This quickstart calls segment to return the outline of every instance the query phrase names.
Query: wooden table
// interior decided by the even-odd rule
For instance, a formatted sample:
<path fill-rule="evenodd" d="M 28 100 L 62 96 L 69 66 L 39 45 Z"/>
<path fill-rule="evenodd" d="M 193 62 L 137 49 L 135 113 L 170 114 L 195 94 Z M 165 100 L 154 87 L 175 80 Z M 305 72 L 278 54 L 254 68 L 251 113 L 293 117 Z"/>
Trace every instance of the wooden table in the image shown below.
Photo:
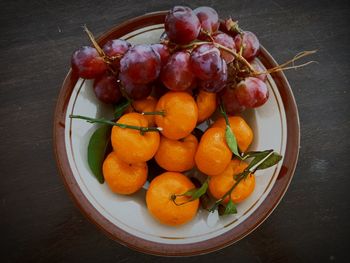
<path fill-rule="evenodd" d="M 1 50 L 0 55 L 0 119 L 1 144 L 0 159 L 1 175 L 0 192 L 1 262 L 178 262 L 179 259 L 168 259 L 144 255 L 130 250 L 110 240 L 83 217 L 69 197 L 58 174 L 52 150 L 52 133 L 53 113 L 60 86 L 68 70 L 72 51 L 88 41 L 81 28 L 84 23 L 97 35 L 126 19 L 149 12 L 168 9 L 186 1 L 90 1 L 0 1 Z M 301 125 L 301 145 L 299 162 L 294 178 L 286 195 L 278 207 L 262 226 L 240 242 L 225 249 L 205 256 L 181 259 L 181 262 L 350 262 L 347 243 L 350 232 L 349 200 L 350 170 L 349 150 L 350 146 L 349 97 L 350 47 L 349 27 L 350 7 L 348 1 L 286 1 L 282 0 L 252 1 L 192 1 L 190 6 L 209 5 L 217 9 L 222 18 L 230 16 L 241 21 L 241 26 L 256 33 L 262 43 L 279 62 L 286 61 L 302 50 L 318 49 L 318 53 L 311 58 L 320 62 L 299 70 L 286 72 L 294 92 L 299 109 Z"/>

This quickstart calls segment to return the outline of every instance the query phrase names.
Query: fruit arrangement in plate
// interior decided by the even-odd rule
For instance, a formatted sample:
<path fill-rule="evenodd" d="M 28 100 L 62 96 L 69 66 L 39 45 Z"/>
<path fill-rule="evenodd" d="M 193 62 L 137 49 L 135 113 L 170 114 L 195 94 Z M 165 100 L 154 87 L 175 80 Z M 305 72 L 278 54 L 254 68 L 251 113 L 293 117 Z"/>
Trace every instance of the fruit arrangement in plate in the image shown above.
<path fill-rule="evenodd" d="M 237 213 L 237 203 L 243 202 L 254 191 L 256 171 L 271 167 L 281 160 L 282 156 L 272 150 L 248 151 L 255 136 L 248 123 L 239 114 L 245 110 L 260 107 L 268 100 L 269 92 L 266 82 L 267 74 L 308 64 L 289 67 L 290 63 L 313 52 L 302 52 L 290 61 L 274 68 L 266 69 L 257 61 L 260 45 L 258 39 L 252 32 L 240 30 L 237 22 L 230 19 L 220 21 L 217 12 L 209 7 L 199 7 L 193 10 L 184 6 L 176 6 L 168 12 L 164 22 L 165 30 L 158 43 L 150 44 L 133 45 L 122 39 L 113 39 L 101 47 L 89 30 L 85 29 L 93 45 L 81 47 L 73 53 L 71 62 L 73 72 L 82 78 L 94 80 L 93 85 L 94 93 L 101 103 L 114 105 L 114 119 L 109 119 L 75 115 L 69 117 L 83 120 L 100 125 L 92 135 L 88 148 L 88 163 L 93 173 L 101 184 L 106 182 L 112 192 L 122 195 L 131 195 L 137 192 L 149 181 L 145 199 L 149 213 L 161 223 L 171 226 L 185 224 L 194 218 L 200 206 L 210 212 L 216 211 L 223 216 Z"/>

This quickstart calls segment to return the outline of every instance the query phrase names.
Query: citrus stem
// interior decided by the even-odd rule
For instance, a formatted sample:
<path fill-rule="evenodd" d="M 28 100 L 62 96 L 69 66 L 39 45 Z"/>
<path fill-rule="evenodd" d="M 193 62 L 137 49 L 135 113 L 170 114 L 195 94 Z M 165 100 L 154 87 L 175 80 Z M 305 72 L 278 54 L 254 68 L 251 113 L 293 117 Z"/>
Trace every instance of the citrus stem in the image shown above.
<path fill-rule="evenodd" d="M 245 175 L 246 173 L 244 172 L 242 173 L 241 173 L 239 177 L 233 186 L 219 199 L 214 203 L 217 204 L 218 204 L 222 202 L 226 197 L 230 195 L 240 182 L 242 180 L 246 177 Z M 212 209 L 209 210 L 212 211 Z M 215 208 L 215 205 L 214 206 Z"/>
<path fill-rule="evenodd" d="M 120 90 L 122 94 L 123 97 L 126 98 L 129 103 L 130 107 L 131 105 L 132 110 L 136 112 L 136 110 L 133 104 L 133 101 L 127 93 L 123 84 L 121 83 L 120 83 L 121 85 Z"/>
<path fill-rule="evenodd" d="M 200 188 L 194 188 L 189 190 L 184 193 L 180 194 L 173 194 L 171 195 L 171 199 L 175 205 L 180 206 L 195 200 L 200 198 L 206 193 L 208 186 L 209 178 L 207 178 Z M 190 198 L 188 200 L 181 203 L 177 203 L 176 200 L 177 197 L 183 197 L 181 196 L 186 196 Z"/>
<path fill-rule="evenodd" d="M 181 206 L 187 203 L 194 201 L 195 200 L 189 197 L 189 200 L 187 201 L 181 202 L 183 203 L 178 203 L 177 204 L 176 199 L 178 196 L 182 196 L 180 195 L 173 194 L 171 197 L 171 199 L 176 206 Z"/>
<path fill-rule="evenodd" d="M 158 115 L 165 116 L 165 112 L 163 111 L 156 111 L 152 112 L 143 112 L 140 114 L 145 115 Z"/>
<path fill-rule="evenodd" d="M 117 126 L 121 128 L 125 128 L 137 130 L 141 132 L 141 133 L 150 132 L 158 132 L 162 129 L 158 127 L 146 127 L 136 126 L 118 123 L 102 118 L 96 119 L 98 118 L 92 118 L 80 115 L 70 115 L 69 117 L 73 119 L 80 119 L 85 120 L 90 123 L 97 123 L 110 125 L 115 126 Z"/>
<path fill-rule="evenodd" d="M 229 120 L 227 115 L 226 113 L 226 109 L 225 111 L 224 105 L 221 99 L 220 100 L 220 112 L 223 116 L 225 120 L 226 125 L 230 126 Z"/>
<path fill-rule="evenodd" d="M 257 167 L 270 157 L 273 153 L 273 151 L 271 151 L 266 157 L 261 160 L 256 164 L 252 167 L 243 171 L 243 172 L 237 175 L 236 176 L 237 179 L 235 183 L 221 198 L 217 200 L 213 206 L 209 210 L 210 212 L 214 212 L 214 211 L 218 204 L 219 204 L 228 196 L 230 196 L 233 191 L 241 181 L 247 177 L 250 173 L 254 173 L 255 172 Z"/>

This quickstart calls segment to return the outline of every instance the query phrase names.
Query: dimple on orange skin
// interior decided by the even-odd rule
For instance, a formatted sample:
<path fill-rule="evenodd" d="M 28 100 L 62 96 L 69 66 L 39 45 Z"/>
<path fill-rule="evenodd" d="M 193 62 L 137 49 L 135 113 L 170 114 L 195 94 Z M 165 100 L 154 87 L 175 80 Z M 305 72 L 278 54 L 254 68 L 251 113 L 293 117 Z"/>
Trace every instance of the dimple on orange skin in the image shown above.
<path fill-rule="evenodd" d="M 162 128 L 162 135 L 170 139 L 177 140 L 185 137 L 189 135 L 196 126 L 198 118 L 198 108 L 196 103 L 192 96 L 186 92 L 168 92 L 160 98 L 157 104 L 155 111 L 164 111 L 165 116 L 157 115 L 155 117 L 155 121 L 158 127 Z"/>
<path fill-rule="evenodd" d="M 225 134 L 225 130 L 221 128 L 215 127 L 207 129 L 202 137 L 198 146 L 197 151 L 195 157 L 195 162 L 199 170 L 205 174 L 209 176 L 215 176 L 223 172 L 229 163 L 232 157 L 232 152 L 228 147 L 226 143 Z"/>
<path fill-rule="evenodd" d="M 191 189 L 195 188 L 194 184 L 183 174 L 175 172 L 166 172 L 153 179 L 146 194 L 146 199 L 147 207 L 152 216 L 160 222 L 166 225 L 172 226 L 176 226 L 184 224 L 192 220 L 196 215 L 199 205 L 199 200 L 197 199 L 182 205 L 176 205 L 172 200 L 172 195 L 182 194 Z M 175 199 L 178 204 L 188 201 L 190 197 L 182 196 Z"/>
<path fill-rule="evenodd" d="M 157 100 L 154 97 L 150 96 L 145 99 L 139 100 L 134 100 L 132 104 L 135 110 L 140 113 L 145 112 L 154 112 L 157 104 Z M 155 116 L 153 115 L 144 115 L 145 117 L 148 121 L 148 126 L 150 127 L 154 127 L 155 125 Z"/>
<path fill-rule="evenodd" d="M 200 90 L 196 98 L 196 101 L 198 109 L 198 123 L 200 123 L 204 121 L 210 117 L 215 111 L 217 107 L 216 93 L 212 93 L 201 90 Z"/>
<path fill-rule="evenodd" d="M 130 164 L 126 163 L 119 158 L 115 152 L 113 152 L 108 155 L 103 164 L 103 174 L 106 182 L 109 187 L 113 192 L 118 194 L 129 195 L 134 193 L 141 189 L 145 182 L 146 182 L 148 170 L 147 164 L 145 162 L 141 163 Z"/>
<path fill-rule="evenodd" d="M 244 169 L 249 165 L 245 162 L 241 161 L 237 159 L 233 159 L 224 171 L 224 172 L 216 176 L 211 178 L 209 182 L 209 190 L 215 199 L 219 199 L 223 197 L 223 195 L 237 182 L 234 180 L 234 176 L 244 171 Z M 245 179 L 241 180 L 231 193 L 231 200 L 235 203 L 241 202 L 251 195 L 254 190 L 255 186 L 255 178 L 254 174 L 249 174 Z M 224 199 L 225 204 L 229 201 L 229 196 Z"/>
<path fill-rule="evenodd" d="M 122 128 L 117 126 L 113 126 L 112 130 L 111 137 L 112 146 L 118 157 L 125 162 L 131 164 L 136 163 L 145 162 L 151 159 L 155 154 L 159 146 L 160 136 L 158 132 L 146 132 L 142 135 L 140 131 L 127 128 Z M 118 123 L 126 124 L 135 126 L 148 127 L 148 122 L 146 118 L 142 115 L 138 113 L 127 113 L 122 116 L 117 122 Z"/>
<path fill-rule="evenodd" d="M 195 165 L 194 158 L 197 148 L 198 144 L 198 139 L 193 135 L 191 134 L 186 137 L 180 140 L 172 140 L 165 137 L 161 135 L 160 143 L 156 154 L 155 159 L 159 166 L 160 166 L 166 170 L 176 172 L 181 172 L 192 169 Z"/>
<path fill-rule="evenodd" d="M 228 117 L 231 129 L 235 136 L 236 137 L 238 146 L 241 152 L 245 152 L 249 147 L 251 144 L 253 140 L 253 132 L 249 125 L 247 123 L 242 117 L 238 116 L 232 116 Z M 225 119 L 222 117 L 218 119 L 217 119 L 211 127 L 219 127 L 225 129 L 226 125 Z"/>

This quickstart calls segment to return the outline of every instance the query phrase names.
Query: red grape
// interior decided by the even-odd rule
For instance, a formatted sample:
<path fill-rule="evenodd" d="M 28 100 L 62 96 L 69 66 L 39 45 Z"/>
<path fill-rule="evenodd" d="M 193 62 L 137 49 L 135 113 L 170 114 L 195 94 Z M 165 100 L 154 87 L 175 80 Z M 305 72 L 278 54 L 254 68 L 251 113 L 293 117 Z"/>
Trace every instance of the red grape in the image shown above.
<path fill-rule="evenodd" d="M 260 46 L 259 41 L 255 34 L 251 32 L 248 31 L 244 31 L 243 34 L 243 39 L 241 35 L 241 34 L 236 35 L 235 40 L 234 38 L 237 52 L 240 52 L 240 49 L 243 42 L 243 57 L 247 59 L 248 60 L 252 60 L 258 53 Z"/>
<path fill-rule="evenodd" d="M 92 47 L 88 46 L 83 46 L 74 52 L 72 56 L 71 61 L 72 70 L 77 73 L 79 77 L 87 79 L 92 79 L 97 77 L 102 74 L 107 70 L 107 66 L 102 57 L 100 57 L 96 49 Z"/>
<path fill-rule="evenodd" d="M 124 40 L 120 39 L 115 39 L 107 42 L 102 48 L 105 53 L 108 57 L 113 57 L 120 56 L 126 53 L 127 51 L 131 46 L 132 45 L 128 42 Z"/>
<path fill-rule="evenodd" d="M 108 74 L 105 74 L 95 79 L 93 86 L 94 91 L 97 98 L 101 101 L 108 104 L 112 103 L 116 103 L 121 99 L 122 95 L 120 91 L 120 87 L 116 77 L 112 75 Z"/>
<path fill-rule="evenodd" d="M 152 44 L 151 46 L 155 52 L 156 52 L 160 55 L 161 63 L 162 66 L 165 65 L 165 64 L 170 56 L 170 54 L 169 50 L 167 46 L 162 44 Z"/>
<path fill-rule="evenodd" d="M 126 76 L 122 73 L 119 73 L 119 78 L 121 82 L 123 90 L 124 90 L 130 99 L 136 100 L 143 99 L 147 97 L 151 94 L 152 90 L 152 84 L 136 84 Z"/>
<path fill-rule="evenodd" d="M 161 65 L 160 57 L 158 53 L 153 50 L 150 45 L 136 45 L 128 50 L 120 61 L 120 71 L 129 79 L 136 84 L 146 84 L 151 82 L 157 78 L 159 74 Z"/>
<path fill-rule="evenodd" d="M 190 56 L 187 52 L 183 51 L 179 51 L 170 56 L 167 63 L 165 65 L 162 70 L 161 77 L 162 82 L 168 89 L 178 91 L 182 91 L 188 89 L 192 84 L 195 79 L 195 77 L 191 70 L 190 65 Z"/>
<path fill-rule="evenodd" d="M 198 83 L 199 88 L 200 88 L 208 92 L 211 92 L 216 93 L 220 91 L 225 87 L 228 75 L 227 67 L 226 63 L 222 58 L 221 61 L 221 69 L 214 78 L 207 80 L 199 80 Z"/>
<path fill-rule="evenodd" d="M 236 94 L 237 94 L 237 89 L 235 88 L 229 87 L 225 87 L 225 89 L 220 92 L 221 99 L 227 113 L 227 114 L 232 115 L 237 114 L 242 112 L 247 108 L 238 102 Z"/>
<path fill-rule="evenodd" d="M 120 60 L 121 58 L 127 51 L 131 46 L 131 44 L 124 40 L 120 39 L 114 39 L 116 40 L 111 40 L 106 43 L 103 47 L 103 50 L 108 57 L 113 59 L 112 65 L 115 70 L 119 70 L 120 66 Z"/>
<path fill-rule="evenodd" d="M 218 48 L 217 48 L 212 44 L 205 44 L 199 46 L 192 51 L 191 56 L 191 67 L 193 72 L 199 79 L 204 80 L 209 80 L 215 78 L 218 73 L 222 70 L 222 60 L 220 56 L 220 52 Z"/>
<path fill-rule="evenodd" d="M 257 71 L 259 72 L 263 72 L 267 69 L 260 65 L 256 59 L 255 59 L 250 63 L 253 68 Z M 257 75 L 254 77 L 261 79 L 259 80 L 266 81 L 267 79 L 267 74 L 259 74 L 261 75 Z"/>
<path fill-rule="evenodd" d="M 239 103 L 244 106 L 248 108 L 253 108 L 258 107 L 262 105 L 267 101 L 269 94 L 267 86 L 263 81 L 257 78 L 253 77 L 249 77 L 244 80 L 243 80 L 239 83 L 238 84 L 236 88 L 237 89 L 236 96 Z"/>
<path fill-rule="evenodd" d="M 200 22 L 202 29 L 211 34 L 216 32 L 219 28 L 220 23 L 219 22 L 218 14 L 217 13 L 214 9 L 210 7 L 203 6 L 195 9 L 193 11 L 197 16 Z"/>
<path fill-rule="evenodd" d="M 233 38 L 227 34 L 223 33 L 218 33 L 213 36 L 213 38 L 215 42 L 235 51 L 235 43 Z M 228 63 L 232 62 L 234 60 L 234 56 L 230 53 L 226 51 L 222 50 L 220 50 L 222 58 Z"/>
<path fill-rule="evenodd" d="M 188 7 L 184 6 L 175 6 L 170 10 L 165 19 L 165 31 L 170 40 L 178 44 L 185 44 L 189 43 L 197 38 L 200 31 L 200 22 L 198 18 L 194 12 Z"/>

